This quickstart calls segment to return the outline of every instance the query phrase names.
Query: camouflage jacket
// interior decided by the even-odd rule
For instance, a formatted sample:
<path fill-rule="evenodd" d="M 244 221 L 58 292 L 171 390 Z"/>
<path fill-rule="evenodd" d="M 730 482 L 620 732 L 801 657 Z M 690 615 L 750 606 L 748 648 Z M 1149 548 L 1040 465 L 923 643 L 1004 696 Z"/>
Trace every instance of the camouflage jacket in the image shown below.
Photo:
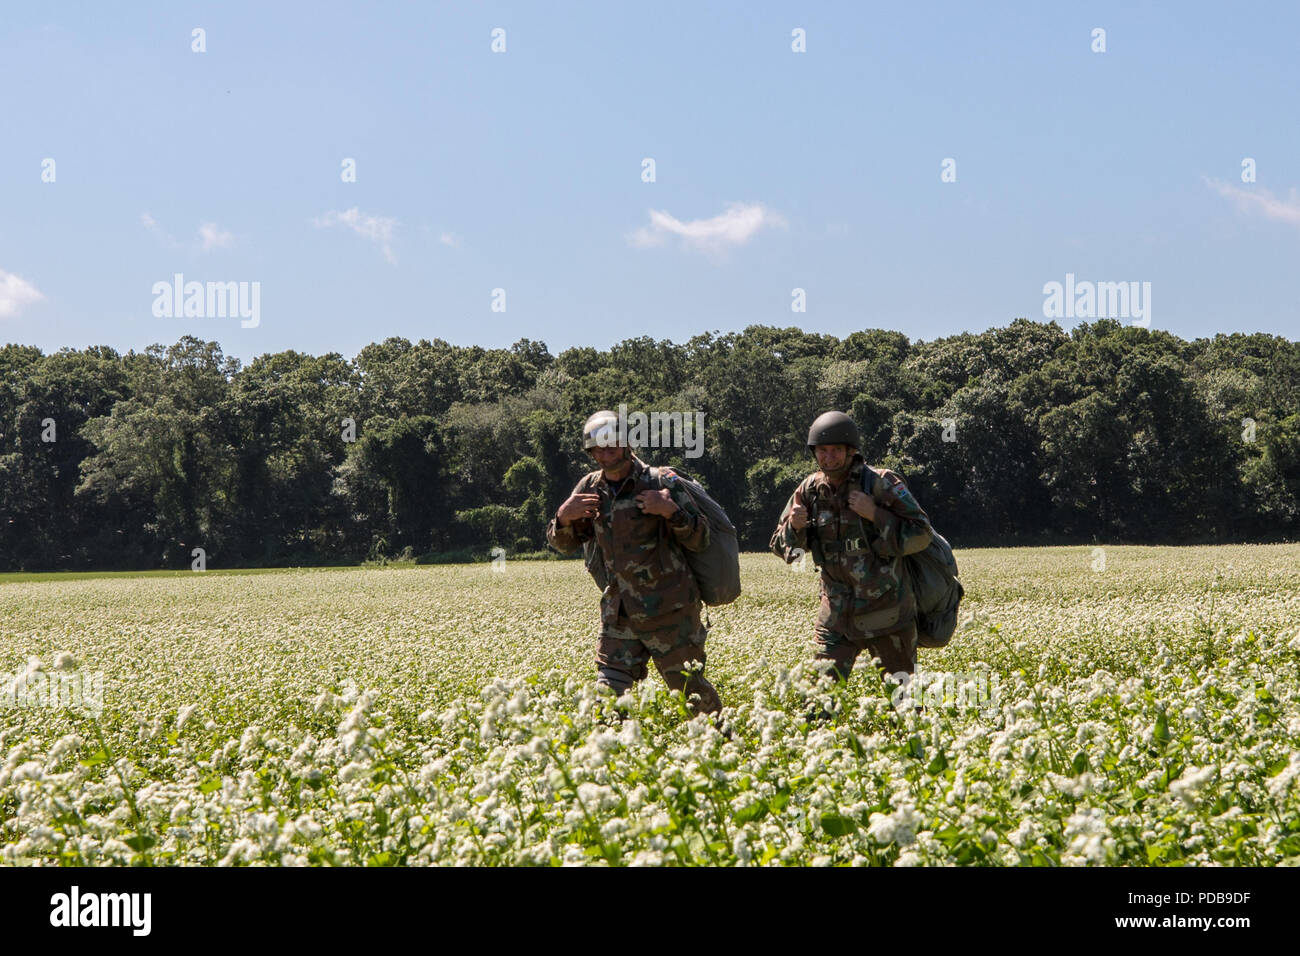
<path fill-rule="evenodd" d="M 924 550 L 932 540 L 932 529 L 928 518 L 897 473 L 879 468 L 871 490 L 876 504 L 874 520 L 867 522 L 848 506 L 849 491 L 862 487 L 864 459 L 855 454 L 847 477 L 836 489 L 819 470 L 805 479 L 787 502 L 770 543 L 772 550 L 789 564 L 811 550 L 809 538 L 814 536 L 824 556 L 821 571 L 821 603 L 817 623 L 824 629 L 868 639 L 908 628 L 915 620 L 915 598 L 902 556 Z M 809 523 L 803 530 L 795 530 L 788 519 L 797 495 L 808 511 Z"/>
<path fill-rule="evenodd" d="M 556 551 L 568 554 L 577 550 L 594 536 L 606 568 L 609 583 L 601 599 L 601 616 L 603 625 L 645 631 L 666 627 L 700 609 L 701 596 L 695 579 L 679 548 L 700 552 L 709 546 L 709 525 L 685 490 L 669 481 L 665 486 L 679 509 L 670 519 L 641 511 L 635 497 L 644 490 L 656 490 L 658 486 L 645 463 L 634 457 L 632 471 L 620 483 L 610 483 L 598 469 L 580 479 L 572 494 L 595 493 L 599 496 L 599 516 L 595 519 L 583 519 L 561 528 L 555 515 L 547 527 L 547 540 Z"/>

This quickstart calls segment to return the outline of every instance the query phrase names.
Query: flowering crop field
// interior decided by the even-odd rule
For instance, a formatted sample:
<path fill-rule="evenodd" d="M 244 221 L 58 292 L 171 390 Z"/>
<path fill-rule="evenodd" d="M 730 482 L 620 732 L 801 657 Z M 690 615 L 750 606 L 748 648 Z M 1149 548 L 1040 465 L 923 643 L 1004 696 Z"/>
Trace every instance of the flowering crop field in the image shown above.
<path fill-rule="evenodd" d="M 426 567 L 0 578 L 0 842 L 6 864 L 397 865 L 401 864 L 1086 865 L 1274 864 L 1300 862 L 1300 545 L 1160 548 L 1133 547 L 970 550 L 958 553 L 967 590 L 963 625 L 947 649 L 920 651 L 920 675 L 903 689 L 861 663 L 846 686 L 825 685 L 810 664 L 818 578 L 760 553 L 741 557 L 745 592 L 736 604 L 711 611 L 708 672 L 727 705 L 721 729 L 705 716 L 692 720 L 655 674 L 618 703 L 593 690 L 597 592 L 579 561 Z"/>

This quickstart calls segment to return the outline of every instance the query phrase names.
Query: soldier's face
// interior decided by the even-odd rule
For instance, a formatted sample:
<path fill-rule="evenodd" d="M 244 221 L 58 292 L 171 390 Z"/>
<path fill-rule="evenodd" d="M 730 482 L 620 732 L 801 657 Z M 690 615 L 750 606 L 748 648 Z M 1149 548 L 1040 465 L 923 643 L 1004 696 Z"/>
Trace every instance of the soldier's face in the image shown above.
<path fill-rule="evenodd" d="M 815 454 L 820 468 L 824 473 L 833 474 L 845 468 L 848 463 L 848 446 L 844 444 L 820 444 L 815 447 Z"/>
<path fill-rule="evenodd" d="M 608 478 L 620 478 L 630 467 L 630 456 L 625 448 L 616 446 L 596 446 L 590 450 L 591 455 Z"/>

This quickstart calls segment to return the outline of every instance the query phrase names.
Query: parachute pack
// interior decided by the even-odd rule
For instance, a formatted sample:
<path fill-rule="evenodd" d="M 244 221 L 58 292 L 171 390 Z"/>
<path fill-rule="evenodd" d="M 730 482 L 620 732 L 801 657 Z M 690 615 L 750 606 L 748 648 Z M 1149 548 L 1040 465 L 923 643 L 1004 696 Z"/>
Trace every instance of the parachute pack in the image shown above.
<path fill-rule="evenodd" d="M 904 556 L 903 561 L 912 581 L 917 608 L 917 626 L 919 647 L 939 648 L 947 645 L 956 629 L 959 604 L 964 594 L 954 554 L 948 541 L 932 527 L 933 539 L 922 552 Z M 874 486 L 876 479 L 881 477 L 877 471 L 868 466 L 863 466 L 863 490 L 875 499 Z"/>
<path fill-rule="evenodd" d="M 649 471 L 657 488 L 682 487 L 710 525 L 709 545 L 701 552 L 680 549 L 697 582 L 703 602 L 711 607 L 732 603 L 740 595 L 739 554 L 737 531 L 723 509 L 696 480 L 671 468 L 651 467 Z M 584 542 L 583 555 L 586 568 L 603 593 L 608 584 L 608 576 L 595 538 Z"/>

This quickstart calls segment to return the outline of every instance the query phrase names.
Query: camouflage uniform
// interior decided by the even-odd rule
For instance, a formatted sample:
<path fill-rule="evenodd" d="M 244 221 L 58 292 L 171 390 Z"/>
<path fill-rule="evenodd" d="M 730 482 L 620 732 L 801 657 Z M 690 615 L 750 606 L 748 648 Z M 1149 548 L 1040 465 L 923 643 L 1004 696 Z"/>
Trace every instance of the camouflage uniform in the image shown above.
<path fill-rule="evenodd" d="M 821 602 L 815 630 L 819 660 L 831 661 L 840 678 L 847 679 L 861 650 L 879 659 L 884 673 L 914 673 L 918 637 L 915 623 L 916 605 L 910 577 L 901 556 L 925 550 L 933 537 L 929 520 L 898 474 L 880 469 L 871 489 L 876 505 L 874 521 L 867 522 L 849 507 L 849 491 L 862 487 L 863 457 L 854 453 L 847 476 L 836 489 L 820 470 L 801 482 L 796 493 L 808 512 L 808 526 L 798 531 L 789 523 L 795 495 L 787 502 L 771 541 L 771 549 L 789 564 L 809 550 L 808 530 L 815 526 L 824 557 L 821 572 Z"/>
<path fill-rule="evenodd" d="M 640 492 L 659 488 L 645 464 L 633 456 L 631 472 L 619 483 L 608 482 L 601 470 L 589 473 L 576 484 L 573 494 L 592 493 L 599 495 L 599 519 L 582 519 L 562 528 L 553 516 L 547 528 L 548 543 L 560 553 L 573 553 L 594 535 L 609 582 L 601 598 L 601 631 L 597 655 L 598 682 L 620 694 L 648 675 L 647 662 L 653 660 L 668 687 L 701 698 L 692 704 L 693 711 L 716 712 L 722 708 L 715 688 L 702 677 L 707 629 L 701 621 L 702 598 L 695 579 L 679 548 L 702 552 L 709 544 L 709 526 L 685 490 L 669 481 L 665 484 L 679 510 L 669 519 L 640 510 L 635 499 Z M 694 661 L 702 671 L 688 680 L 683 667 Z"/>

